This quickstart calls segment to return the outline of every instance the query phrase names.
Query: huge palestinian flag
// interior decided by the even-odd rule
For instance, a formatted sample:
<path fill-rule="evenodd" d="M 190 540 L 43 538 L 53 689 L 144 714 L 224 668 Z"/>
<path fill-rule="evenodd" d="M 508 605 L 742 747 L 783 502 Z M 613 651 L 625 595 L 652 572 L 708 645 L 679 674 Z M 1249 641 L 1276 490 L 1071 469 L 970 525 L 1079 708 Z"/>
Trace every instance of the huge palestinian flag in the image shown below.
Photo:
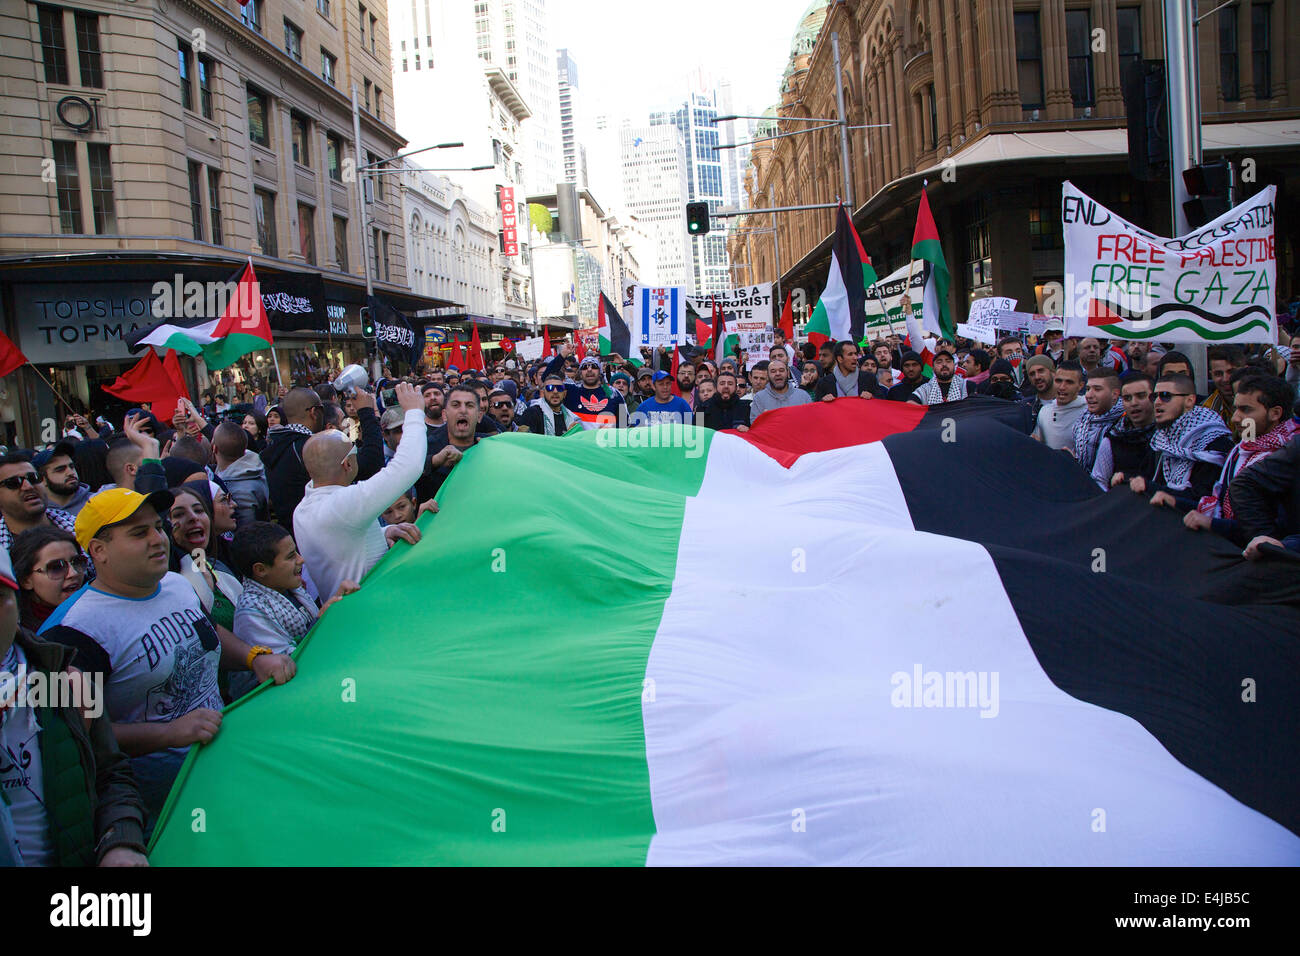
<path fill-rule="evenodd" d="M 273 346 L 272 334 L 251 259 L 227 285 L 234 285 L 221 316 L 214 318 L 204 317 L 174 318 L 140 330 L 127 337 L 127 345 L 132 350 L 147 346 L 163 350 L 170 349 L 191 356 L 202 356 L 208 369 L 220 369 L 232 364 L 243 355 Z"/>
<path fill-rule="evenodd" d="M 397 545 L 352 595 L 330 609 L 300 651 L 297 677 L 282 687 L 266 686 L 228 710 L 219 734 L 182 769 L 150 858 L 157 865 L 520 864 L 840 864 L 1295 865 L 1300 862 L 1300 649 L 1300 585 L 1268 563 L 1247 566 L 1233 546 L 1184 530 L 1177 516 L 1126 492 L 1103 495 L 1074 463 L 963 402 L 933 410 L 877 400 L 846 399 L 770 412 L 745 436 L 680 426 L 587 432 L 564 440 L 513 433 L 482 440 L 451 473 L 419 546 Z M 521 475 L 547 491 L 521 510 L 497 507 L 498 488 Z"/>

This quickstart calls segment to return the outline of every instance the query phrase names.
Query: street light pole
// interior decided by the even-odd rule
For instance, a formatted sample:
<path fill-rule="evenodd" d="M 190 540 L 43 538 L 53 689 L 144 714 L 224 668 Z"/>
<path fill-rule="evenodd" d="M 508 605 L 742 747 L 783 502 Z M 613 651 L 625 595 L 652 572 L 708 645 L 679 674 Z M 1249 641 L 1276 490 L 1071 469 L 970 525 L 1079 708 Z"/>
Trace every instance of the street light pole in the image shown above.
<path fill-rule="evenodd" d="M 779 246 L 779 231 L 777 222 L 773 218 L 772 225 L 776 275 L 776 301 L 781 302 L 781 277 L 782 273 Z M 768 197 L 770 206 L 775 206 L 773 185 L 769 183 Z"/>
<path fill-rule="evenodd" d="M 369 226 L 363 184 L 365 165 L 362 161 L 362 154 L 360 124 L 360 113 L 358 103 L 358 90 L 354 81 L 351 92 L 354 144 L 356 159 L 356 174 L 355 178 L 361 234 L 362 258 L 368 300 L 373 294 L 373 282 L 370 267 Z"/>
<path fill-rule="evenodd" d="M 833 61 L 835 71 L 837 108 L 840 128 L 841 154 L 844 194 L 843 198 L 851 219 L 854 210 L 853 195 L 849 162 L 848 122 L 845 108 L 843 83 L 838 36 L 838 31 L 831 34 Z"/>
<path fill-rule="evenodd" d="M 1181 173 L 1201 163 L 1202 147 L 1196 34 L 1191 7 L 1192 0 L 1163 0 L 1171 162 L 1172 236 L 1180 236 L 1190 231 L 1182 203 L 1190 198 Z"/>

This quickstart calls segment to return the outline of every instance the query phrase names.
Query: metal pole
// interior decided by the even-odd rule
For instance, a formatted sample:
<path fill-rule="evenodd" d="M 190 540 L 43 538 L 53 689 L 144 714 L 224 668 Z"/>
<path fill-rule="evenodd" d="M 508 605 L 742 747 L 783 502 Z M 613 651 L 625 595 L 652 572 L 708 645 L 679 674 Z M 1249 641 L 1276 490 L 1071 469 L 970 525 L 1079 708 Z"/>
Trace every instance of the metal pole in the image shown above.
<path fill-rule="evenodd" d="M 357 86 L 353 82 L 351 92 L 353 125 L 357 172 L 356 179 L 356 187 L 362 244 L 362 258 L 368 298 L 373 295 L 373 284 L 370 266 L 369 228 L 363 184 L 363 171 L 359 106 Z"/>
<path fill-rule="evenodd" d="M 849 159 L 848 122 L 844 102 L 843 82 L 838 37 L 838 32 L 833 32 L 831 36 L 836 83 L 836 100 L 840 130 L 842 167 L 844 190 L 844 201 L 850 217 L 852 217 L 854 204 Z"/>
<path fill-rule="evenodd" d="M 777 223 L 774 219 L 772 225 L 776 274 L 776 299 L 781 302 L 781 279 L 782 273 L 779 248 L 779 232 Z M 774 205 L 774 187 L 769 183 L 768 197 L 770 204 Z"/>
<path fill-rule="evenodd" d="M 530 300 L 532 305 L 533 333 L 534 338 L 538 333 L 538 316 L 536 300 L 536 287 L 534 265 L 535 249 L 533 241 L 533 229 L 530 213 L 526 218 L 528 223 L 528 242 L 530 277 Z M 516 205 L 516 215 L 519 210 Z"/>
<path fill-rule="evenodd" d="M 1182 236 L 1191 230 L 1183 211 L 1183 202 L 1189 198 L 1182 175 L 1184 171 L 1201 163 L 1202 148 L 1199 91 L 1199 73 L 1196 54 L 1197 44 L 1193 25 L 1192 0 L 1163 0 L 1166 70 L 1168 97 L 1168 122 L 1171 159 L 1172 236 Z"/>

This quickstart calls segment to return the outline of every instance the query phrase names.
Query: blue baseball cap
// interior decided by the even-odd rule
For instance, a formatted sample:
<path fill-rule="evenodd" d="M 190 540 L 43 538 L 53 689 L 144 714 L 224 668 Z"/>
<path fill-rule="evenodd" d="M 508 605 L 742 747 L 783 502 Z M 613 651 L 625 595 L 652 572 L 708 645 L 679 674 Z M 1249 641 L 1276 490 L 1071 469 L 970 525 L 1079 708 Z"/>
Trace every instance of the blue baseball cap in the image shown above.
<path fill-rule="evenodd" d="M 666 379 L 670 379 L 671 377 L 669 373 L 662 370 L 653 372 L 653 381 L 656 382 Z"/>

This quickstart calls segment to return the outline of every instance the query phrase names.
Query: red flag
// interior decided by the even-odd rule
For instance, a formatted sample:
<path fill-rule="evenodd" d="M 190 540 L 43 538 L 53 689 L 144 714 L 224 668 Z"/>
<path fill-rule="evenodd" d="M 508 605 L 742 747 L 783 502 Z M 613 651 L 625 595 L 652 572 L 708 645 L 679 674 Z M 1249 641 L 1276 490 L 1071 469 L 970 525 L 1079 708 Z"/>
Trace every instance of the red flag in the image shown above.
<path fill-rule="evenodd" d="M 178 355 L 174 349 L 168 349 L 163 361 L 163 366 L 170 376 L 180 395 L 188 395 L 188 390 L 183 372 L 179 364 Z"/>
<path fill-rule="evenodd" d="M 681 393 L 678 384 L 679 354 L 678 347 L 674 344 L 673 349 L 671 367 L 671 393 L 680 397 Z"/>
<path fill-rule="evenodd" d="M 465 362 L 460 345 L 459 339 L 455 337 L 448 363 L 449 367 L 453 366 L 459 371 L 465 367 Z"/>
<path fill-rule="evenodd" d="M 580 362 L 586 357 L 586 352 L 585 345 L 583 341 L 583 337 L 580 332 L 575 331 L 574 336 L 575 352 L 577 357 Z"/>
<path fill-rule="evenodd" d="M 173 374 L 164 364 L 153 350 L 149 349 L 138 363 L 121 375 L 111 384 L 102 388 L 105 392 L 126 401 L 149 403 L 154 416 L 162 422 L 170 421 L 175 412 L 179 398 L 185 395 L 185 390 L 173 379 Z"/>
<path fill-rule="evenodd" d="M 479 333 L 477 328 L 477 324 L 473 322 L 472 329 L 472 335 L 469 347 L 467 360 L 470 367 L 480 370 L 485 370 L 485 366 Z"/>
<path fill-rule="evenodd" d="M 710 341 L 715 362 L 720 362 L 725 355 L 725 318 L 715 295 L 712 302 L 712 328 Z"/>
<path fill-rule="evenodd" d="M 792 297 L 791 292 L 787 291 L 787 296 L 780 319 L 780 328 L 788 343 L 793 343 L 794 337 L 793 329 L 792 306 Z"/>
<path fill-rule="evenodd" d="M 508 338 L 503 338 L 499 343 L 503 350 L 508 352 L 514 350 L 514 344 L 512 340 Z"/>
<path fill-rule="evenodd" d="M 543 335 L 543 348 L 542 357 L 545 358 L 550 357 L 554 354 L 549 335 L 549 326 L 544 326 Z"/>
<path fill-rule="evenodd" d="M 18 368 L 28 363 L 28 359 L 4 333 L 0 331 L 0 378 L 9 375 Z"/>

